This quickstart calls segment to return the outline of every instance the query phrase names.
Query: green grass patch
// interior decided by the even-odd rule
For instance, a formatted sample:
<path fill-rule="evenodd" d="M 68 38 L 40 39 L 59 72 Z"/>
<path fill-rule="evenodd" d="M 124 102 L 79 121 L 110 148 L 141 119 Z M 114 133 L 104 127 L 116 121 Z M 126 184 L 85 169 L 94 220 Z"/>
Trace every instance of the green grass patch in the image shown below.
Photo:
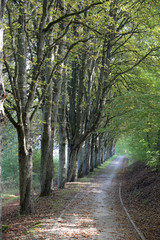
<path fill-rule="evenodd" d="M 17 199 L 19 199 L 19 196 L 17 195 L 5 193 L 2 193 L 2 204 L 3 206 Z"/>
<path fill-rule="evenodd" d="M 34 235 L 36 229 L 40 227 L 42 224 L 42 222 L 40 221 L 38 221 L 34 223 L 33 226 L 25 233 L 27 234 L 32 233 L 30 234 Z"/>
<path fill-rule="evenodd" d="M 2 231 L 4 231 L 8 229 L 8 225 L 2 225 Z"/>

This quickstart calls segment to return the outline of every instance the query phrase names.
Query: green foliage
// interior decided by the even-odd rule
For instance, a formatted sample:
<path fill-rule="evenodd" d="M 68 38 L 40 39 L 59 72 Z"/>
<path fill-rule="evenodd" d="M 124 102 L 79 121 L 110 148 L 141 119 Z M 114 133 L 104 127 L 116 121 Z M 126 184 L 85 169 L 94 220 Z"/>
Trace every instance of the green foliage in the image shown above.
<path fill-rule="evenodd" d="M 58 174 L 58 170 L 59 160 L 58 156 L 54 156 L 54 174 L 53 178 L 54 184 L 58 185 L 57 184 Z"/>
<path fill-rule="evenodd" d="M 28 111 L 31 113 L 39 103 L 45 85 L 41 77 L 37 73 L 43 72 L 48 60 L 48 52 L 53 50 L 54 54 L 53 66 L 63 59 L 69 48 L 70 53 L 65 67 L 67 71 L 67 79 L 71 81 L 68 90 L 70 87 L 70 92 L 75 94 L 75 99 L 70 93 L 71 103 L 67 102 L 67 107 L 73 107 L 73 113 L 71 118 L 74 124 L 71 123 L 69 127 L 73 133 L 80 133 L 80 129 L 84 131 L 80 125 L 80 119 L 86 118 L 86 126 L 89 130 L 94 128 L 100 120 L 98 119 L 96 124 L 91 120 L 101 115 L 102 119 L 100 127 L 102 132 L 107 130 L 108 136 L 112 139 L 117 140 L 116 153 L 122 155 L 126 155 L 133 159 L 146 161 L 151 166 L 158 167 L 160 163 L 160 140 L 158 134 L 160 127 L 159 119 L 160 111 L 160 88 L 159 79 L 160 75 L 159 66 L 159 35 L 160 31 L 159 22 L 159 5 L 156 1 L 152 2 L 144 1 L 107 1 L 80 14 L 72 14 L 66 18 L 63 18 L 65 10 L 60 7 L 58 1 L 51 1 L 51 7 L 48 6 L 49 11 L 45 14 L 51 17 L 54 24 L 48 23 L 49 19 L 45 21 L 43 26 L 46 37 L 39 34 L 44 32 L 37 28 L 45 17 L 42 17 L 43 7 L 42 8 L 43 1 L 37 1 L 29 0 L 27 5 L 23 5 L 25 13 L 26 53 L 23 57 L 27 59 L 26 77 L 24 103 L 29 95 L 34 90 L 33 105 L 28 102 L 31 107 Z M 19 87 L 17 84 L 17 73 L 18 39 L 20 26 L 19 19 L 21 6 L 19 1 L 8 1 L 8 7 L 5 18 L 4 46 L 6 58 L 8 65 L 5 70 L 5 83 L 7 91 L 10 93 L 5 104 L 10 114 L 10 118 L 16 121 L 16 111 L 18 116 L 27 115 L 17 111 L 22 108 L 18 103 L 24 102 L 17 98 L 22 95 L 18 93 Z M 6 127 L 3 137 L 4 146 L 2 166 L 2 179 L 6 187 L 18 184 L 18 174 L 17 137 L 15 131 Z M 35 147 L 33 159 L 33 178 L 35 187 L 39 187 L 40 171 L 40 161 L 41 157 L 40 150 L 37 150 L 41 133 L 41 110 L 36 112 L 36 116 L 32 123 L 32 142 Z M 92 1 L 75 1 L 66 0 L 67 13 L 74 13 L 88 6 Z M 39 47 L 41 51 L 37 51 L 39 39 L 47 38 L 47 34 L 54 39 L 49 47 L 47 41 Z M 72 75 L 72 63 L 76 61 L 76 82 L 71 85 Z M 58 171 L 58 159 L 54 158 L 54 181 L 56 182 Z M 58 55 L 58 48 L 63 44 L 64 52 Z M 73 48 L 71 47 L 77 40 L 82 41 Z M 83 73 L 81 69 L 83 65 L 87 66 Z M 79 126 L 79 129 L 71 129 L 74 125 Z M 101 113 L 103 104 L 106 109 Z M 90 40 L 82 43 L 85 38 Z M 105 60 L 103 71 L 103 56 Z M 75 123 L 74 114 L 78 120 Z M 52 76 L 56 78 L 54 70 Z M 45 30 L 52 25 L 49 31 Z M 62 17 L 62 21 L 56 21 Z"/>
<path fill-rule="evenodd" d="M 156 134 L 154 132 L 152 137 L 150 132 L 150 141 L 148 138 L 148 134 L 146 135 L 147 134 L 143 131 L 137 133 L 136 131 L 131 131 L 133 132 L 129 134 L 131 135 L 121 137 L 123 138 L 118 139 L 116 146 L 116 154 L 121 155 L 125 155 L 129 157 L 129 161 L 136 161 L 134 160 L 144 161 L 147 165 L 152 167 L 155 169 L 160 167 L 160 158 L 159 149 L 157 149 L 157 138 L 155 138 L 155 137 Z"/>
<path fill-rule="evenodd" d="M 152 151 L 148 150 L 146 154 L 147 154 L 147 158 L 148 160 L 147 165 L 154 168 L 155 169 L 160 168 L 160 155 L 159 150 L 155 151 Z"/>
<path fill-rule="evenodd" d="M 35 188 L 39 188 L 40 186 L 40 168 L 41 154 L 40 149 L 36 149 L 35 151 L 34 149 L 33 156 L 33 187 Z"/>
<path fill-rule="evenodd" d="M 39 188 L 40 186 L 40 170 L 41 154 L 41 150 L 39 149 L 35 149 L 33 153 L 33 187 L 35 188 Z M 58 162 L 59 160 L 57 155 L 55 155 L 54 158 L 54 171 L 53 180 L 55 185 L 57 183 L 58 173 L 58 164 L 59 164 Z"/>
<path fill-rule="evenodd" d="M 18 154 L 17 135 L 11 124 L 7 123 L 7 124 L 3 130 L 3 137 L 2 135 L 3 143 L 2 162 L 2 183 L 3 191 L 7 191 L 9 189 L 14 189 L 14 188 L 18 190 L 19 169 L 18 166 Z"/>
<path fill-rule="evenodd" d="M 128 149 L 128 141 L 126 141 L 126 138 L 122 136 L 119 140 L 118 138 L 118 140 L 115 147 L 115 151 L 117 155 L 126 156 L 130 155 L 129 154 Z"/>
<path fill-rule="evenodd" d="M 9 226 L 7 225 L 2 225 L 2 231 L 3 231 L 7 230 Z"/>

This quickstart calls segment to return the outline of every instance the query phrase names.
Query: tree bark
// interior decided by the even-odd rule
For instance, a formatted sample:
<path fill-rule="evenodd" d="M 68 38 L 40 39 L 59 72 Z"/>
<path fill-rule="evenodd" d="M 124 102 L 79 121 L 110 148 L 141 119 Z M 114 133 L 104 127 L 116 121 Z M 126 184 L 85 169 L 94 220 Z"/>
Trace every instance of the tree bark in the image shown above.
<path fill-rule="evenodd" d="M 77 170 L 78 155 L 78 151 L 77 147 L 75 150 L 72 146 L 69 146 L 68 153 L 68 158 L 67 173 L 67 181 L 70 182 L 74 182 L 77 178 L 78 173 Z"/>
<path fill-rule="evenodd" d="M 97 168 L 98 166 L 98 147 L 97 144 L 98 146 L 97 139 L 97 135 L 95 135 L 95 156 L 94 167 Z"/>
<path fill-rule="evenodd" d="M 84 153 L 84 148 L 83 143 L 80 147 L 79 151 L 78 152 L 78 178 L 82 178 L 84 176 L 83 165 L 84 157 L 83 159 Z"/>
<path fill-rule="evenodd" d="M 52 104 L 53 98 L 53 92 L 52 78 L 48 87 L 47 92 L 44 99 L 42 109 L 42 124 L 41 145 L 41 158 L 40 179 L 40 196 L 45 196 L 50 195 L 51 191 L 52 191 L 53 177 L 53 157 L 52 130 L 52 110 L 53 102 Z M 45 71 L 43 72 L 42 70 L 42 78 L 44 78 L 44 85 L 45 87 L 47 81 L 51 74 L 52 60 L 51 62 L 52 54 L 52 50 L 48 55 L 48 60 L 45 67 Z M 50 42 L 48 39 L 47 41 L 48 45 Z M 44 77 L 43 75 L 44 72 Z"/>
<path fill-rule="evenodd" d="M 85 142 L 84 158 L 84 165 L 83 163 L 84 174 L 85 176 L 89 174 L 89 171 L 90 167 L 89 169 L 90 154 L 90 137 L 88 137 Z"/>
<path fill-rule="evenodd" d="M 51 143 L 51 130 L 52 132 L 51 125 L 52 105 L 52 84 L 50 84 L 45 98 L 45 102 L 42 109 L 43 114 L 42 125 L 42 130 L 41 149 L 41 160 L 40 179 L 40 184 L 41 188 L 40 192 L 40 196 L 46 196 L 50 194 L 51 193 L 53 176 L 53 166 L 52 159 L 50 159 L 50 153 L 52 144 Z"/>
<path fill-rule="evenodd" d="M 28 214 L 33 213 L 34 206 L 33 205 L 33 200 L 32 181 L 32 154 L 33 156 L 32 148 L 30 144 L 30 136 L 29 132 L 26 133 L 23 128 L 24 127 L 18 127 L 17 130 L 18 138 L 19 162 L 19 169 L 20 189 L 20 213 L 23 214 Z"/>
<path fill-rule="evenodd" d="M 64 188 L 66 180 L 66 142 L 66 112 L 67 96 L 66 98 L 67 90 L 67 85 L 66 70 L 64 70 L 62 88 L 61 93 L 62 91 L 61 98 L 61 103 L 59 111 L 59 115 L 58 119 L 59 125 L 59 160 L 58 177 L 58 188 Z"/>
<path fill-rule="evenodd" d="M 65 153 L 66 141 L 66 134 L 64 125 L 62 124 L 63 123 L 59 124 L 59 160 L 58 177 L 58 188 L 64 188 L 66 179 L 66 170 L 65 166 L 66 160 Z"/>
<path fill-rule="evenodd" d="M 93 172 L 94 170 L 94 162 L 95 158 L 94 160 L 95 150 L 95 139 L 93 138 L 95 138 L 94 134 L 92 134 L 91 139 L 91 149 L 90 164 L 90 172 Z"/>
<path fill-rule="evenodd" d="M 30 111 L 26 111 L 26 83 L 27 79 L 26 75 L 27 71 L 26 67 L 26 53 L 27 55 L 26 45 L 25 22 L 26 24 L 25 18 L 25 14 L 26 0 L 22 7 L 22 3 L 20 3 L 19 10 L 19 16 L 18 23 L 19 21 L 18 36 L 18 49 L 17 54 L 18 76 L 18 99 L 19 97 L 18 108 L 19 110 L 17 114 L 19 124 L 17 128 L 18 139 L 19 149 L 19 166 L 20 188 L 20 214 L 29 214 L 33 212 L 33 203 L 32 180 L 32 156 L 33 154 L 31 145 L 30 140 L 31 127 L 30 120 Z"/>

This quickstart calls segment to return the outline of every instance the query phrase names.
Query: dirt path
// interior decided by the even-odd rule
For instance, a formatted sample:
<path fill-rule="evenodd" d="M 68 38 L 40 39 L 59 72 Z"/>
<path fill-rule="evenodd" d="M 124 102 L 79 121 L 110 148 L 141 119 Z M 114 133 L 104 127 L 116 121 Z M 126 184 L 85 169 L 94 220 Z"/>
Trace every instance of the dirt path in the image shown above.
<path fill-rule="evenodd" d="M 119 183 L 119 176 L 123 170 L 125 159 L 124 157 L 117 157 L 112 163 L 91 182 L 78 193 L 73 200 L 71 200 L 69 204 L 62 213 L 60 217 L 56 221 L 53 219 L 47 219 L 41 228 L 37 229 L 32 238 L 30 234 L 20 239 L 36 239 L 56 240 L 61 239 L 65 240 L 70 239 L 78 239 L 82 240 L 86 239 L 101 240 L 138 240 L 139 238 L 130 223 L 121 206 L 118 195 Z"/>

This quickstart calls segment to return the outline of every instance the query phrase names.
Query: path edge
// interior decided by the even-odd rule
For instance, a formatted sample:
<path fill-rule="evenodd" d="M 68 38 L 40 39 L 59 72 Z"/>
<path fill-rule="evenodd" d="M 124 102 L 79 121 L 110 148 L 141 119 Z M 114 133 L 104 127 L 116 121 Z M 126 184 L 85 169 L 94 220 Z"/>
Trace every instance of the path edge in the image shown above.
<path fill-rule="evenodd" d="M 126 214 L 129 220 L 134 228 L 141 239 L 142 240 L 147 240 L 137 227 L 135 223 L 133 221 L 124 204 L 122 198 L 121 193 L 122 183 L 120 183 L 119 190 L 119 198 L 124 211 L 125 211 Z"/>

